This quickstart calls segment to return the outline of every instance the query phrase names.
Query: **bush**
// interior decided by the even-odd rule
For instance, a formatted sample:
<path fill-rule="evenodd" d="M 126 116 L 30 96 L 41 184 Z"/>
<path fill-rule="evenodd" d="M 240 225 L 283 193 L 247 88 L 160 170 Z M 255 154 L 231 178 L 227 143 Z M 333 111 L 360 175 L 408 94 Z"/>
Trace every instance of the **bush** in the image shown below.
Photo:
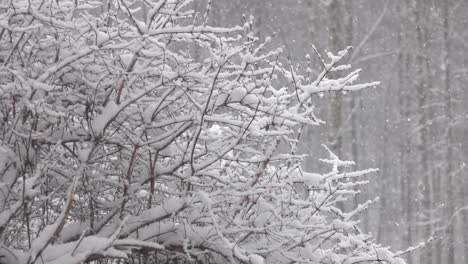
<path fill-rule="evenodd" d="M 300 75 L 291 67 L 283 67 L 280 62 L 281 50 L 267 50 L 271 38 L 261 41 L 248 31 L 250 26 L 227 28 L 210 27 L 190 9 L 190 1 L 180 0 L 143 1 L 113 1 L 108 5 L 89 0 L 49 1 L 19 0 L 2 3 L 0 41 L 0 75 L 0 207 L 0 263 L 119 263 L 123 260 L 134 263 L 359 263 L 373 262 L 404 263 L 397 255 L 375 244 L 370 236 L 360 232 L 355 216 L 370 204 L 364 204 L 350 212 L 344 212 L 335 205 L 354 193 L 351 189 L 365 181 L 348 181 L 376 170 L 344 172 L 343 167 L 353 166 L 352 162 L 341 160 L 328 149 L 328 158 L 321 160 L 330 166 L 330 173 L 322 174 L 305 172 L 301 167 L 304 156 L 296 152 L 303 127 L 323 123 L 314 114 L 312 98 L 325 91 L 352 91 L 374 86 L 378 83 L 354 84 L 360 71 L 352 71 L 332 80 L 329 73 L 347 71 L 350 67 L 339 63 L 348 51 L 328 55 L 318 76 Z"/>

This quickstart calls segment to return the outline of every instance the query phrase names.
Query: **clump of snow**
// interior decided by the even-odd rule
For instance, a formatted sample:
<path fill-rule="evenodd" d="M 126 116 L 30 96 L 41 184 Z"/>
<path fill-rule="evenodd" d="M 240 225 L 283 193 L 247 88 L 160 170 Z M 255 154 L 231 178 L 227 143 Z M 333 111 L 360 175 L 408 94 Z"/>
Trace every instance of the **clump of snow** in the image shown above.
<path fill-rule="evenodd" d="M 247 92 L 246 88 L 242 87 L 236 87 L 231 93 L 229 99 L 230 102 L 238 102 L 242 100 L 247 94 Z"/>
<path fill-rule="evenodd" d="M 92 150 L 91 148 L 83 148 L 79 150 L 78 153 L 79 160 L 83 163 L 87 162 L 89 158 L 90 154 Z"/>
<path fill-rule="evenodd" d="M 393 262 L 393 259 L 394 253 L 393 253 L 389 250 L 386 248 L 377 248 L 376 251 L 377 257 L 381 260 L 391 263 Z"/>
<path fill-rule="evenodd" d="M 210 206 L 212 205 L 212 201 L 209 196 L 210 195 L 200 190 L 198 191 L 198 195 L 201 201 L 204 205 Z"/>
<path fill-rule="evenodd" d="M 217 124 L 213 124 L 207 131 L 210 136 L 214 138 L 218 138 L 221 137 L 223 132 L 221 127 Z"/>
<path fill-rule="evenodd" d="M 264 264 L 264 258 L 256 254 L 252 254 L 250 255 L 249 256 L 249 263 L 252 264 Z"/>
<path fill-rule="evenodd" d="M 252 63 L 255 59 L 256 58 L 252 55 L 254 54 L 249 53 L 247 55 L 246 53 L 243 57 L 243 61 L 246 63 Z"/>
<path fill-rule="evenodd" d="M 353 228 L 353 225 L 348 222 L 347 222 L 340 220 L 336 219 L 332 221 L 332 224 L 334 228 L 339 229 L 348 230 Z"/>
<path fill-rule="evenodd" d="M 260 213 L 255 219 L 254 222 L 254 226 L 258 227 L 262 227 L 266 225 L 271 218 L 272 216 L 273 215 L 269 212 L 262 212 L 264 213 Z"/>
<path fill-rule="evenodd" d="M 120 109 L 116 103 L 112 101 L 109 101 L 108 103 L 102 111 L 102 113 L 94 118 L 92 122 L 92 126 L 93 130 L 96 135 L 100 135 L 102 134 L 104 129 L 107 125 L 117 114 Z"/>
<path fill-rule="evenodd" d="M 399 258 L 395 258 L 393 262 L 390 263 L 395 264 L 406 264 L 406 263 L 403 259 Z"/>
<path fill-rule="evenodd" d="M 143 119 L 147 125 L 148 124 L 151 123 L 153 115 L 155 111 L 158 106 L 158 104 L 151 104 L 145 109 L 142 115 Z"/>
<path fill-rule="evenodd" d="M 242 101 L 245 104 L 250 105 L 254 105 L 258 104 L 259 100 L 257 96 L 258 95 L 253 94 L 249 94 L 247 95 L 246 95 Z"/>
<path fill-rule="evenodd" d="M 142 190 L 138 190 L 136 194 L 136 196 L 140 198 L 140 199 L 144 199 L 148 197 L 149 196 L 149 192 L 147 190 L 141 189 Z"/>
<path fill-rule="evenodd" d="M 126 53 L 128 54 L 124 54 L 120 55 L 120 59 L 122 62 L 125 68 L 128 69 L 132 63 L 132 62 L 134 59 L 134 55 L 132 54 Z"/>
<path fill-rule="evenodd" d="M 105 32 L 99 31 L 97 32 L 96 41 L 97 43 L 95 44 L 99 45 L 108 40 L 109 40 L 109 34 Z"/>
<path fill-rule="evenodd" d="M 302 172 L 302 179 L 305 184 L 311 187 L 318 187 L 323 178 L 323 176 L 319 174 L 316 173 Z"/>
<path fill-rule="evenodd" d="M 217 107 L 224 104 L 226 101 L 228 97 L 228 95 L 223 93 L 221 94 L 220 94 L 216 97 L 215 106 Z"/>

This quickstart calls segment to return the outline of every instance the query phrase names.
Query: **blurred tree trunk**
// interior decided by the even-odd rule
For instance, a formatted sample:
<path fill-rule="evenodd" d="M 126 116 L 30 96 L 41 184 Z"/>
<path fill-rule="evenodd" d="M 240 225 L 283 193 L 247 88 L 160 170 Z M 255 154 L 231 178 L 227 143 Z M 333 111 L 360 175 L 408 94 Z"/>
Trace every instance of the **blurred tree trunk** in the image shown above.
<path fill-rule="evenodd" d="M 342 107 L 343 101 L 341 93 L 333 93 L 329 95 L 331 95 L 330 114 L 329 120 L 331 120 L 329 139 L 330 144 L 337 155 L 341 157 L 342 151 L 342 133 L 340 133 L 340 129 L 342 125 Z M 341 22 L 343 18 L 341 10 L 342 1 L 338 0 L 331 0 L 327 7 L 327 11 L 329 20 L 328 24 L 329 36 L 329 46 L 332 52 L 336 52 L 344 48 L 343 46 L 342 33 L 342 26 Z"/>
<path fill-rule="evenodd" d="M 399 89 L 398 93 L 400 125 L 399 134 L 402 139 L 399 144 L 400 162 L 399 160 L 400 172 L 401 207 L 403 210 L 403 217 L 406 230 L 403 235 L 404 244 L 403 247 L 406 248 L 413 245 L 413 215 L 414 211 L 413 206 L 413 172 L 410 160 L 412 139 L 408 135 L 410 131 L 410 117 L 412 113 L 410 108 L 412 99 L 410 90 L 407 85 L 411 80 L 410 72 L 412 63 L 413 63 L 410 49 L 408 44 L 410 35 L 407 29 L 407 26 L 400 22 L 398 38 L 399 46 L 399 53 L 398 57 L 399 61 L 398 75 Z M 407 0 L 401 5 L 397 5 L 397 13 L 401 21 L 406 21 L 409 11 L 410 6 Z M 412 256 L 408 255 L 407 264 L 411 264 Z"/>
<path fill-rule="evenodd" d="M 328 133 L 328 144 L 339 157 L 343 158 L 343 151 L 342 114 L 343 99 L 340 91 L 335 93 L 330 93 L 331 100 L 330 105 L 328 110 L 330 123 Z M 343 29 L 343 16 L 342 7 L 343 3 L 342 0 L 331 0 L 329 4 L 326 7 L 327 11 L 328 41 L 328 45 L 327 45 L 332 52 L 337 52 L 345 48 L 343 44 L 344 40 Z M 346 207 L 344 202 L 340 202 L 336 204 L 341 210 L 345 210 Z M 330 76 L 334 76 L 333 72 Z"/>
<path fill-rule="evenodd" d="M 447 185 L 447 205 L 446 214 L 449 218 L 446 240 L 447 244 L 447 254 L 446 264 L 455 264 L 455 227 L 456 217 L 453 219 L 456 207 L 454 194 L 456 193 L 456 189 L 453 170 L 453 160 L 452 137 L 452 126 L 453 122 L 451 96 L 451 84 L 450 80 L 451 76 L 450 53 L 451 53 L 450 38 L 450 27 L 449 0 L 444 0 L 442 13 L 443 17 L 443 27 L 444 31 L 443 36 L 444 74 L 445 101 L 444 109 L 447 122 L 445 137 L 446 135 L 446 143 L 445 176 L 448 180 Z"/>
<path fill-rule="evenodd" d="M 403 151 L 402 158 L 402 164 L 405 168 L 404 173 L 404 179 L 402 182 L 402 189 L 405 193 L 405 203 L 403 208 L 407 209 L 406 210 L 405 215 L 405 219 L 407 228 L 406 235 L 407 247 L 413 246 L 413 237 L 414 215 L 415 210 L 413 205 L 414 197 L 414 183 L 413 178 L 414 174 L 414 170 L 410 161 L 411 156 L 412 142 L 411 138 L 407 134 L 403 136 L 405 139 L 402 146 Z M 409 91 L 405 91 L 400 96 L 404 97 L 403 102 L 403 106 L 402 110 L 404 119 L 402 121 L 406 123 L 407 128 L 404 129 L 404 131 L 409 132 L 410 122 L 410 118 L 412 111 L 410 110 L 411 100 Z M 405 56 L 405 69 L 409 69 L 412 62 L 411 56 Z M 412 256 L 409 256 L 408 264 L 411 264 L 411 260 Z M 409 78 L 407 77 L 404 79 L 409 80 Z M 405 89 L 404 85 L 402 89 Z"/>
<path fill-rule="evenodd" d="M 389 111 L 391 107 L 391 81 L 383 82 L 382 89 L 386 89 L 383 93 L 383 107 L 380 125 L 382 125 L 382 130 L 380 139 L 382 139 L 382 146 L 381 157 L 379 186 L 378 190 L 379 194 L 379 219 L 377 231 L 377 241 L 380 243 L 389 243 L 391 240 L 387 233 L 389 225 L 394 220 L 390 218 L 392 214 L 389 214 L 388 209 L 391 209 L 390 202 L 392 202 L 386 198 L 391 194 L 393 187 L 399 183 L 389 172 L 389 162 L 392 160 L 390 156 L 389 147 L 390 134 L 392 133 L 392 129 L 390 126 L 390 115 Z M 397 58 L 398 68 L 398 72 L 400 73 L 401 68 L 400 53 Z M 400 33 L 398 33 L 398 45 L 401 45 Z M 397 81 L 399 84 L 401 76 L 398 74 Z M 392 78 L 389 75 L 389 80 Z"/>
<path fill-rule="evenodd" d="M 426 19 L 429 14 L 427 13 L 428 4 L 424 3 L 424 0 L 415 0 L 413 11 L 416 27 L 416 39 L 417 43 L 416 60 L 416 86 L 418 109 L 418 130 L 419 128 L 418 150 L 420 174 L 422 179 L 420 191 L 422 195 L 421 209 L 417 218 L 420 227 L 420 231 L 422 239 L 428 239 L 432 234 L 432 225 L 430 224 L 431 206 L 432 205 L 430 187 L 432 182 L 431 178 L 432 174 L 428 164 L 428 146 L 429 142 L 428 137 L 429 126 L 428 119 L 428 99 L 430 95 L 429 85 L 428 81 L 429 77 L 429 70 L 427 61 L 429 55 L 428 48 L 427 29 L 426 29 L 428 21 Z M 432 250 L 426 248 L 421 256 L 421 262 L 429 264 L 432 263 Z"/>
<path fill-rule="evenodd" d="M 397 93 L 398 99 L 399 121 L 396 123 L 398 124 L 397 131 L 400 136 L 404 135 L 403 131 L 404 125 L 403 117 L 404 111 L 404 97 L 402 96 L 404 83 L 405 61 L 405 57 L 404 46 L 403 42 L 404 36 L 403 30 L 401 24 L 398 28 L 397 37 L 398 52 L 397 57 L 397 81 L 396 79 L 398 92 Z M 404 159 L 405 148 L 402 139 L 398 146 L 398 166 L 397 171 L 399 176 L 400 196 L 400 207 L 402 210 L 401 214 L 403 219 L 401 222 L 403 228 L 405 224 L 404 218 L 406 218 L 406 213 L 404 209 L 406 205 L 406 177 L 404 171 L 405 157 Z M 396 5 L 396 14 L 403 17 L 401 5 Z M 407 230 L 404 235 L 403 242 L 404 242 L 401 246 L 402 248 L 406 246 L 407 238 L 405 239 L 407 232 Z"/>
<path fill-rule="evenodd" d="M 405 87 L 407 80 L 407 73 L 409 62 L 408 54 L 405 41 L 407 38 L 405 29 L 402 23 L 398 23 L 396 35 L 397 37 L 396 49 L 398 50 L 397 56 L 396 67 L 397 103 L 398 111 L 396 119 L 395 135 L 400 138 L 397 145 L 397 155 L 396 170 L 399 199 L 397 208 L 399 208 L 397 213 L 401 216 L 398 224 L 401 224 L 401 227 L 404 231 L 401 236 L 401 248 L 407 248 L 411 243 L 411 227 L 409 219 L 411 219 L 410 212 L 407 208 L 409 197 L 409 174 L 407 170 L 407 142 L 406 138 L 407 117 L 408 111 L 407 106 L 407 102 L 409 94 Z M 405 20 L 407 7 L 402 4 L 395 4 L 395 16 L 401 21 Z"/>
<path fill-rule="evenodd" d="M 434 172 L 432 180 L 433 206 L 433 214 L 431 214 L 433 222 L 433 233 L 436 237 L 436 239 L 432 244 L 430 249 L 433 253 L 433 257 L 432 262 L 436 264 L 438 263 L 442 263 L 443 255 L 443 235 L 440 230 L 441 226 L 445 225 L 443 208 L 444 198 L 444 192 L 443 190 L 445 186 L 443 165 L 444 154 L 440 151 L 434 150 L 433 159 L 436 161 L 433 170 Z M 440 141 L 441 133 L 439 125 L 432 136 Z M 440 96 L 434 95 L 434 102 L 440 103 L 441 99 Z M 436 114 L 440 116 L 444 114 L 442 109 L 438 109 Z M 440 16 L 436 18 L 443 23 L 444 17 Z M 444 86 L 444 78 L 441 78 L 443 82 L 438 82 L 438 85 Z M 444 77 L 445 72 L 436 71 Z M 442 26 L 442 36 L 445 34 Z M 440 47 L 443 51 L 443 38 L 442 41 L 442 46 Z M 444 2 L 441 2 L 442 6 L 446 6 Z"/>
<path fill-rule="evenodd" d="M 349 117 L 351 122 L 350 127 L 349 139 L 351 155 L 351 159 L 359 166 L 360 160 L 358 149 L 359 135 L 359 129 L 358 110 L 361 104 L 359 97 L 355 94 L 350 94 L 352 95 L 348 96 L 349 100 L 346 113 Z M 344 4 L 344 33 L 343 31 L 345 41 L 344 45 L 349 46 L 355 45 L 354 44 L 355 18 L 354 10 L 353 5 L 351 1 L 345 1 Z M 352 208 L 356 207 L 359 203 L 358 198 L 360 197 L 356 194 L 354 197 Z"/>
<path fill-rule="evenodd" d="M 461 174 L 466 176 L 462 177 L 463 183 L 462 187 L 463 193 L 464 207 L 465 209 L 462 214 L 463 220 L 462 219 L 463 225 L 462 229 L 463 233 L 463 241 L 464 263 L 468 263 L 468 201 L 468 185 L 468 177 L 465 175 L 468 175 L 467 165 L 466 163 L 468 160 L 468 127 L 466 121 L 464 123 L 464 133 L 462 147 L 463 159 L 462 166 L 463 166 Z M 464 102 L 467 102 L 468 102 L 468 93 L 465 89 L 464 96 Z M 468 104 L 466 103 L 464 105 L 464 112 L 468 114 Z"/>
<path fill-rule="evenodd" d="M 463 183 L 461 188 L 463 192 L 462 197 L 464 202 L 463 206 L 462 219 L 463 224 L 462 228 L 463 236 L 463 242 L 464 263 L 468 263 L 468 175 L 468 168 L 467 164 L 468 160 L 468 124 L 466 117 L 463 123 L 463 127 L 462 134 L 463 134 L 461 148 L 462 146 L 462 160 L 461 164 L 462 168 L 461 171 L 462 179 Z M 466 88 L 463 93 L 463 102 L 464 102 L 462 110 L 464 113 L 468 113 L 468 102 L 468 91 Z M 468 65 L 468 57 L 465 56 L 463 61 L 464 65 Z M 466 77 L 461 80 L 466 82 Z"/>
<path fill-rule="evenodd" d="M 389 241 L 388 237 L 386 233 L 386 228 L 393 219 L 388 219 L 392 216 L 388 212 L 388 204 L 387 198 L 391 192 L 389 189 L 393 186 L 394 182 L 391 181 L 391 176 L 389 173 L 389 163 L 390 159 L 388 149 L 389 151 L 389 133 L 391 133 L 391 129 L 389 125 L 389 119 L 388 115 L 390 95 L 390 87 L 385 87 L 385 91 L 383 106 L 384 107 L 382 115 L 383 128 L 382 135 L 382 152 L 380 176 L 379 200 L 380 204 L 379 211 L 379 221 L 377 237 L 377 241 L 380 243 L 388 243 Z"/>

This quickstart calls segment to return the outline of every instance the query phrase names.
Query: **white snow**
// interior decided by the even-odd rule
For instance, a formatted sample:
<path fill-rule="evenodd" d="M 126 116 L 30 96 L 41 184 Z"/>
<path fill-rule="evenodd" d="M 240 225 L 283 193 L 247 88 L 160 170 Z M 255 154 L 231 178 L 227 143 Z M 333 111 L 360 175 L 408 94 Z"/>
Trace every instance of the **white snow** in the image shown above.
<path fill-rule="evenodd" d="M 250 264 L 264 264 L 264 258 L 256 254 L 252 254 L 250 255 L 249 256 L 249 260 Z"/>
<path fill-rule="evenodd" d="M 78 156 L 80 161 L 83 163 L 87 162 L 89 158 L 89 156 L 92 150 L 91 148 L 87 147 L 88 148 L 83 148 L 78 151 Z"/>
<path fill-rule="evenodd" d="M 250 94 L 246 95 L 242 101 L 245 104 L 250 105 L 254 105 L 258 104 L 259 100 L 257 95 L 253 94 Z"/>
<path fill-rule="evenodd" d="M 229 97 L 229 101 L 232 102 L 238 102 L 242 100 L 247 94 L 247 92 L 246 88 L 242 87 L 236 87 L 231 93 Z"/>
<path fill-rule="evenodd" d="M 120 109 L 114 101 L 109 101 L 105 107 L 106 108 L 102 109 L 102 113 L 94 118 L 92 122 L 92 126 L 93 130 L 96 135 L 102 135 L 104 129 L 108 124 L 117 114 Z"/>
<path fill-rule="evenodd" d="M 218 124 L 214 124 L 209 128 L 208 128 L 207 132 L 209 133 L 212 138 L 218 138 L 222 136 L 223 132 L 222 128 Z"/>
<path fill-rule="evenodd" d="M 198 191 L 198 195 L 200 199 L 204 205 L 211 206 L 213 202 L 212 201 L 207 193 L 200 190 Z"/>
<path fill-rule="evenodd" d="M 387 262 L 392 263 L 393 261 L 393 259 L 394 253 L 393 253 L 389 250 L 386 248 L 377 248 L 376 251 L 376 253 L 379 259 Z"/>
<path fill-rule="evenodd" d="M 128 54 L 124 54 L 120 55 L 120 58 L 125 68 L 128 69 L 131 65 L 134 59 L 135 55 L 133 54 L 126 53 Z"/>
<path fill-rule="evenodd" d="M 323 176 L 319 174 L 316 173 L 302 172 L 302 179 L 305 184 L 312 187 L 318 187 L 323 178 Z"/>

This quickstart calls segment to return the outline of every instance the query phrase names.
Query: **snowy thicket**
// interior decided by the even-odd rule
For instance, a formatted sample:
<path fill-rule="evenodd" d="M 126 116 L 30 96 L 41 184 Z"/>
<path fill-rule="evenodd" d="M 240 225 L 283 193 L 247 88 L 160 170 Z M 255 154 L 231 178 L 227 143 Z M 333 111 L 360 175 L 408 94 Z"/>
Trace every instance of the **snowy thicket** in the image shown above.
<path fill-rule="evenodd" d="M 341 160 L 325 146 L 323 162 L 331 169 L 326 173 L 302 171 L 301 163 L 304 157 L 296 152 L 303 126 L 324 123 L 314 115 L 313 98 L 326 91 L 352 91 L 374 86 L 378 83 L 356 84 L 359 71 L 350 71 L 349 66 L 339 64 L 348 51 L 334 55 L 328 52 L 319 76 L 312 76 L 311 71 L 301 75 L 292 67 L 279 64 L 280 51 L 265 48 L 271 39 L 259 40 L 249 32 L 250 24 L 232 28 L 209 27 L 206 18 L 190 10 L 191 1 L 180 0 L 142 1 L 111 1 L 107 4 L 92 0 L 62 1 L 17 0 L 1 2 L 0 9 L 0 221 L 0 263 L 78 263 L 108 259 L 130 258 L 135 263 L 184 262 L 211 263 L 403 263 L 398 255 L 374 243 L 373 238 L 360 232 L 355 216 L 368 207 L 368 202 L 351 211 L 343 211 L 336 205 L 355 193 L 355 186 L 367 183 L 358 178 L 376 170 L 352 171 L 353 162 Z M 341 72 L 340 78 L 330 78 L 332 72 Z"/>

